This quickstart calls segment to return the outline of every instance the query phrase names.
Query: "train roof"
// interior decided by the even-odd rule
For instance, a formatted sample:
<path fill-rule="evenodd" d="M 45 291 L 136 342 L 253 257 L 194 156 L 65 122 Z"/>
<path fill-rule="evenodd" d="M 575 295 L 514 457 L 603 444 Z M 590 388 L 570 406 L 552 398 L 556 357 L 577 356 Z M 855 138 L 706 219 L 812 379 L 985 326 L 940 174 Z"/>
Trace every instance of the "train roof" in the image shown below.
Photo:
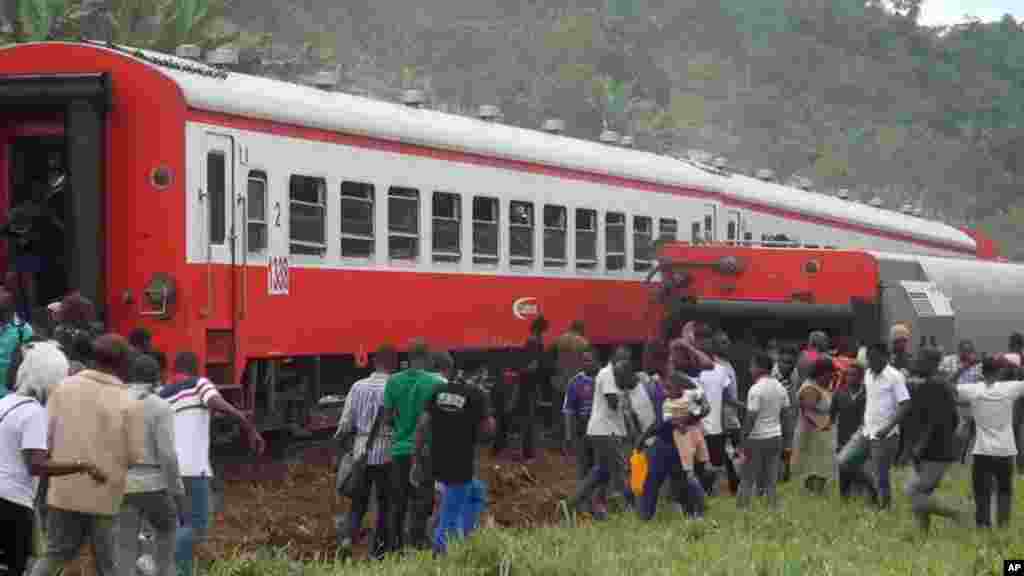
<path fill-rule="evenodd" d="M 180 89 L 186 104 L 191 108 L 312 128 L 349 133 L 417 145 L 663 185 L 712 192 L 724 201 L 742 204 L 761 212 L 795 212 L 821 221 L 851 224 L 859 227 L 907 236 L 972 251 L 977 247 L 974 239 L 963 231 L 946 224 L 736 174 L 725 173 L 693 163 L 640 150 L 629 149 L 427 109 L 423 109 L 251 75 L 221 71 L 201 63 L 161 53 L 89 42 L 95 50 L 112 50 L 141 61 L 172 79 Z"/>

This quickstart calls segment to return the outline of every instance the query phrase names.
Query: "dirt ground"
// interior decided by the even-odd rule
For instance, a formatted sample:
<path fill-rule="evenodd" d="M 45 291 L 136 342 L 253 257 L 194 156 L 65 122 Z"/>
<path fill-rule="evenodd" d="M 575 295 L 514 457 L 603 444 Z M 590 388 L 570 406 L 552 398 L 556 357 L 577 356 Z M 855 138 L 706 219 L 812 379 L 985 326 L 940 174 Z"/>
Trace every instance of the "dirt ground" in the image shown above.
<path fill-rule="evenodd" d="M 223 506 L 212 521 L 208 539 L 198 554 L 204 560 L 260 549 L 286 547 L 291 556 L 303 559 L 331 557 L 335 555 L 335 515 L 349 510 L 349 500 L 336 497 L 334 489 L 333 453 L 329 448 L 318 447 L 306 450 L 297 462 L 235 465 L 225 468 Z M 539 451 L 537 459 L 527 465 L 512 456 L 495 459 L 486 450 L 481 454 L 480 473 L 488 488 L 488 510 L 482 522 L 521 527 L 557 521 L 556 501 L 570 495 L 575 485 L 574 460 L 555 451 Z M 368 515 L 363 524 L 368 527 L 373 520 Z M 355 552 L 361 556 L 363 546 L 361 542 Z"/>

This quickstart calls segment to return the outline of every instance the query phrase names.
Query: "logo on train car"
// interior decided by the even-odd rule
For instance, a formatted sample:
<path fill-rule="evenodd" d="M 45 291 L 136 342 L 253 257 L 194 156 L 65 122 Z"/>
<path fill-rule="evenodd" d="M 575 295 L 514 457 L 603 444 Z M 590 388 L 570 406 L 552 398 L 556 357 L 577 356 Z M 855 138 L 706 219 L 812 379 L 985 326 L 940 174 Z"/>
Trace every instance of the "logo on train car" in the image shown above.
<path fill-rule="evenodd" d="M 538 315 L 539 308 L 536 297 L 526 297 L 515 300 L 512 306 L 512 310 L 515 317 L 521 320 L 525 320 L 529 317 Z"/>
<path fill-rule="evenodd" d="M 287 256 L 281 257 L 271 257 L 269 262 L 268 271 L 268 295 L 288 295 L 290 287 L 289 261 Z"/>

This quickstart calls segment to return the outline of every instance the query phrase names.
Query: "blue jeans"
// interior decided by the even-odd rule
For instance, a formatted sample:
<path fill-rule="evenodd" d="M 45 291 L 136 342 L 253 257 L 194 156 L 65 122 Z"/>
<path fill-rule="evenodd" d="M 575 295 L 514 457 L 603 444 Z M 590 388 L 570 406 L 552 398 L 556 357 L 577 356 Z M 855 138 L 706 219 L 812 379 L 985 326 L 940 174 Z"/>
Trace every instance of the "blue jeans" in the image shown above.
<path fill-rule="evenodd" d="M 205 539 L 209 522 L 210 508 L 210 477 L 182 477 L 189 508 L 186 515 L 179 512 L 180 527 L 177 532 L 175 546 L 175 560 L 179 576 L 193 576 L 193 559 L 195 546 Z"/>
<path fill-rule="evenodd" d="M 435 533 L 433 550 L 437 553 L 442 554 L 446 552 L 448 540 L 450 536 L 460 537 L 465 535 L 466 518 L 471 508 L 472 481 L 461 484 L 444 484 L 444 493 L 441 504 L 438 523 Z"/>
<path fill-rule="evenodd" d="M 469 488 L 468 503 L 462 521 L 462 528 L 465 536 L 467 537 L 478 528 L 480 517 L 487 504 L 487 487 L 486 483 L 475 477 L 469 484 Z"/>
<path fill-rule="evenodd" d="M 884 509 L 889 507 L 891 502 L 891 487 L 890 472 L 898 454 L 899 448 L 899 434 L 882 439 L 870 440 L 870 453 L 880 507 Z"/>
<path fill-rule="evenodd" d="M 641 519 L 650 520 L 655 514 L 662 485 L 666 478 L 670 480 L 674 499 L 683 506 L 689 515 L 696 517 L 703 516 L 705 495 L 701 485 L 694 475 L 684 476 L 678 451 L 673 444 L 656 437 L 655 443 L 646 451 L 649 466 L 648 473 L 644 486 L 643 494 L 639 497 L 637 507 Z"/>

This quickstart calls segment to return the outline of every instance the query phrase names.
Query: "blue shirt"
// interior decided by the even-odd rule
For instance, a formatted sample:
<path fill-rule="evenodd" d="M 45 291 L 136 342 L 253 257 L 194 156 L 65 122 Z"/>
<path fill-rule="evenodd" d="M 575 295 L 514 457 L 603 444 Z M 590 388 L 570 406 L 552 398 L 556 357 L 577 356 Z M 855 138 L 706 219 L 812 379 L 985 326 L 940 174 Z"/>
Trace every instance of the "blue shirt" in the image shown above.
<path fill-rule="evenodd" d="M 562 414 L 575 416 L 578 418 L 589 418 L 592 409 L 595 386 L 594 378 L 581 371 L 570 381 L 563 404 L 562 410 Z"/>

